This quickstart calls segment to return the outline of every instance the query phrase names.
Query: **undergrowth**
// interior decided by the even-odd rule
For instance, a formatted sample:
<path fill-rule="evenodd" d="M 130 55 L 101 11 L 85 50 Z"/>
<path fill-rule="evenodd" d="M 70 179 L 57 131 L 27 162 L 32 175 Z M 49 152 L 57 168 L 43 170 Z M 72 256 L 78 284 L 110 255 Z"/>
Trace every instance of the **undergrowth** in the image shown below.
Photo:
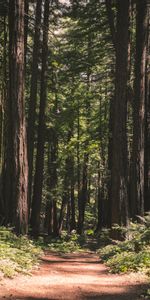
<path fill-rule="evenodd" d="M 0 272 L 4 274 L 4 276 L 11 277 L 12 277 L 18 273 L 21 273 L 30 274 L 30 271 L 34 265 L 38 262 L 38 259 L 42 251 L 40 246 L 36 244 L 31 240 L 24 236 L 17 237 L 11 230 L 4 227 L 0 227 Z"/>
<path fill-rule="evenodd" d="M 78 235 L 75 230 L 71 233 L 69 234 L 65 231 L 62 232 L 61 237 L 57 238 L 47 237 L 47 238 L 44 242 L 42 238 L 41 239 L 41 246 L 46 250 L 54 252 L 66 253 L 79 252 L 85 251 L 86 235 L 81 235 L 83 236 Z M 38 240 L 38 243 L 40 243 L 40 240 Z"/>
<path fill-rule="evenodd" d="M 126 239 L 122 241 L 111 240 L 109 230 L 105 229 L 102 230 L 99 236 L 94 236 L 94 231 L 90 229 L 80 236 L 74 230 L 69 234 L 65 231 L 63 231 L 61 237 L 57 238 L 47 237 L 39 237 L 39 240 L 34 241 L 25 236 L 21 236 L 17 237 L 11 230 L 4 227 L 0 227 L 0 272 L 9 277 L 13 277 L 17 272 L 30 274 L 32 267 L 38 263 L 39 257 L 42 253 L 43 250 L 64 253 L 70 253 L 90 250 L 89 249 L 89 244 L 95 240 L 96 242 L 96 248 L 99 243 L 99 249 L 97 252 L 102 260 L 110 267 L 111 272 L 115 273 L 126 272 L 143 272 L 150 277 L 150 214 L 143 219 L 142 223 L 130 223 L 128 229 L 116 227 L 113 229 L 122 232 L 123 238 L 126 234 Z"/>
<path fill-rule="evenodd" d="M 150 277 L 150 219 L 150 214 L 148 214 L 140 220 L 143 223 L 130 223 L 129 227 L 126 229 L 123 228 L 123 234 L 126 234 L 126 239 L 123 241 L 111 241 L 113 243 L 101 248 L 97 251 L 101 258 L 110 268 L 112 273 L 129 272 L 140 272 L 144 273 Z"/>

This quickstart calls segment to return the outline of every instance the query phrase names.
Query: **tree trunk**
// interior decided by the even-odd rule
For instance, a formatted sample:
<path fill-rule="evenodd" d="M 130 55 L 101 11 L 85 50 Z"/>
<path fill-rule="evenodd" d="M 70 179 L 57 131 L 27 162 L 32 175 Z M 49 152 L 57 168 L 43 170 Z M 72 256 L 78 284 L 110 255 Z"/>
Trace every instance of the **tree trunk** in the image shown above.
<path fill-rule="evenodd" d="M 29 177 L 28 186 L 29 186 L 28 190 L 28 194 L 29 212 L 30 214 L 30 209 L 32 196 L 32 192 L 33 172 L 33 156 L 34 150 L 35 130 L 35 124 L 36 112 L 37 94 L 37 90 L 38 70 L 39 53 L 40 47 L 39 48 L 40 36 L 41 16 L 41 14 L 42 0 L 38 0 L 36 6 L 35 28 L 34 39 L 33 51 L 33 55 L 31 73 L 31 80 L 30 97 L 29 104 L 28 121 L 27 136 L 28 156 L 29 173 Z"/>
<path fill-rule="evenodd" d="M 46 108 L 47 88 L 47 72 L 48 50 L 48 38 L 49 16 L 49 0 L 45 0 L 44 9 L 44 21 L 43 38 L 42 59 L 41 83 L 40 99 L 39 120 L 38 130 L 37 151 L 36 160 L 35 173 L 34 182 L 33 199 L 32 203 L 31 224 L 32 232 L 33 236 L 37 236 L 39 234 L 40 224 L 40 215 L 41 209 L 42 195 L 43 177 L 44 159 L 44 155 L 45 133 L 45 112 Z"/>
<path fill-rule="evenodd" d="M 148 21 L 148 25 L 147 44 L 147 54 L 146 73 L 146 81 L 145 100 L 145 155 L 144 159 L 145 175 L 144 180 L 145 184 L 144 191 L 144 210 L 147 211 L 145 212 L 150 211 L 150 200 L 149 202 L 150 196 L 150 66 L 150 59 L 149 55 L 150 51 L 150 18 Z M 150 12 L 149 10 L 148 15 Z"/>
<path fill-rule="evenodd" d="M 75 211 L 75 194 L 74 192 L 75 188 L 74 184 L 75 186 L 74 170 L 74 161 L 72 157 L 71 166 L 71 185 L 70 190 L 71 188 L 70 195 L 70 199 L 71 213 L 70 226 L 70 230 L 72 230 L 76 229 Z"/>
<path fill-rule="evenodd" d="M 126 127 L 127 105 L 126 93 L 127 87 L 128 61 L 128 33 L 129 5 L 129 1 L 124 1 L 118 0 L 117 5 L 117 21 L 116 44 L 116 64 L 115 87 L 115 96 L 113 100 L 112 127 L 112 132 L 111 167 L 111 190 L 110 194 L 111 200 L 111 225 L 116 224 L 123 225 L 127 225 L 128 213 L 128 209 L 127 205 L 128 201 L 127 188 L 127 146 Z"/>
<path fill-rule="evenodd" d="M 47 230 L 49 235 L 57 236 L 58 234 L 57 214 L 57 190 L 56 192 L 57 186 L 57 161 L 58 145 L 58 141 L 57 134 L 55 128 L 50 130 L 49 140 L 48 159 L 48 172 L 49 176 L 47 184 L 48 190 L 48 197 L 46 205 L 45 225 L 45 229 Z"/>
<path fill-rule="evenodd" d="M 98 174 L 98 188 L 97 203 L 98 203 L 97 207 L 98 215 L 97 220 L 97 224 L 95 232 L 99 232 L 102 228 L 102 227 L 104 224 L 103 219 L 104 221 L 104 205 L 103 188 L 101 180 L 102 180 L 101 176 L 100 165 L 99 163 L 98 169 L 99 167 Z"/>
<path fill-rule="evenodd" d="M 29 16 L 28 17 L 29 9 L 29 0 L 25 0 L 24 9 L 25 13 L 24 18 L 24 58 L 25 56 L 24 61 L 25 69 L 26 67 L 26 62 L 27 48 L 27 44 L 28 30 Z"/>
<path fill-rule="evenodd" d="M 4 199 L 3 194 L 3 170 L 5 163 L 5 149 L 4 151 L 5 144 L 6 122 L 5 115 L 7 95 L 7 48 L 7 20 L 5 15 L 3 19 L 4 21 L 4 25 L 3 30 L 4 34 L 3 47 L 3 55 L 2 74 L 2 89 L 0 101 L 0 224 L 4 225 L 6 220 L 6 211 Z"/>
<path fill-rule="evenodd" d="M 65 167 L 64 183 L 64 187 L 63 194 L 61 207 L 59 219 L 59 235 L 61 235 L 61 233 L 63 226 L 64 218 L 67 206 L 69 202 L 69 188 L 70 182 L 69 175 L 70 159 L 69 157 L 66 158 Z"/>
<path fill-rule="evenodd" d="M 136 29 L 136 52 L 135 63 L 136 61 L 135 70 L 135 83 L 134 90 L 135 94 L 133 110 L 133 137 L 132 170 L 132 174 L 131 181 L 132 179 L 131 202 L 131 215 L 133 218 L 137 215 L 144 215 L 144 142 L 145 120 L 145 78 L 146 56 L 147 32 L 147 0 L 140 1 L 142 0 L 137 0 L 137 6 Z"/>
<path fill-rule="evenodd" d="M 87 183 L 87 177 L 88 163 L 89 157 L 88 153 L 85 153 L 84 156 L 83 168 L 82 183 L 81 191 L 79 197 L 79 201 L 78 206 L 79 204 L 79 209 L 78 226 L 78 234 L 82 234 L 83 230 L 84 223 L 85 209 L 87 201 L 88 196 Z"/>
<path fill-rule="evenodd" d="M 6 150 L 8 151 L 8 163 L 6 167 L 7 168 L 8 184 L 5 188 L 10 189 L 6 196 L 8 197 L 6 201 L 10 204 L 10 211 L 12 224 L 15 225 L 15 229 L 18 234 L 23 234 L 27 233 L 28 223 L 28 209 L 27 204 L 28 182 L 28 169 L 27 160 L 26 137 L 25 121 L 24 110 L 24 1 L 16 0 L 9 2 L 9 29 L 10 37 L 9 41 L 10 45 L 9 54 L 9 101 L 8 99 L 9 115 L 8 117 L 9 121 L 9 129 L 7 143 L 9 145 Z"/>
<path fill-rule="evenodd" d="M 149 79 L 147 74 L 146 79 L 146 89 L 145 106 L 145 110 L 146 114 L 145 119 L 145 155 L 144 160 L 145 172 L 144 183 L 145 181 L 144 196 L 144 210 L 147 211 L 145 212 L 150 211 L 150 173 L 150 77 Z"/>

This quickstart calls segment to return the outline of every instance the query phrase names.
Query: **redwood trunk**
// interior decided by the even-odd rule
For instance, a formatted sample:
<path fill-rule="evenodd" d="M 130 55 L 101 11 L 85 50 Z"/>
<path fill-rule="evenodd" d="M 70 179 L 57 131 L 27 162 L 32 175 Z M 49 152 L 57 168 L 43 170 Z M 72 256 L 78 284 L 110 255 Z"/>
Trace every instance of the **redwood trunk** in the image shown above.
<path fill-rule="evenodd" d="M 126 128 L 127 106 L 126 92 L 127 88 L 128 61 L 128 30 L 129 8 L 129 1 L 123 1 L 119 0 L 117 3 L 117 21 L 116 44 L 116 64 L 115 87 L 115 96 L 113 101 L 112 126 L 111 161 L 111 190 L 110 194 L 111 208 L 111 225 L 116 224 L 123 225 L 127 225 L 128 211 L 127 204 L 128 200 L 127 189 L 127 145 Z"/>
<path fill-rule="evenodd" d="M 135 62 L 136 60 L 135 69 L 135 88 L 134 86 L 135 94 L 133 110 L 133 137 L 132 170 L 132 176 L 131 181 L 132 179 L 131 202 L 131 214 L 133 218 L 137 215 L 144 215 L 144 144 L 145 122 L 145 75 L 146 59 L 147 29 L 147 0 L 138 0 L 137 3 L 136 31 L 136 53 Z"/>
<path fill-rule="evenodd" d="M 33 199 L 32 204 L 31 223 L 32 233 L 35 237 L 39 234 L 40 222 L 40 215 L 41 209 L 42 195 L 43 177 L 44 159 L 44 155 L 45 133 L 45 114 L 46 104 L 47 92 L 46 94 L 47 88 L 47 71 L 48 49 L 48 37 L 49 15 L 49 0 L 45 0 L 44 11 L 44 23 L 43 38 L 42 59 L 41 85 L 40 99 L 39 120 L 38 130 L 37 151 L 36 160 L 35 173 L 34 182 Z"/>
<path fill-rule="evenodd" d="M 38 71 L 39 51 L 40 32 L 41 20 L 41 12 L 42 0 L 38 0 L 36 6 L 35 28 L 34 39 L 33 52 L 33 56 L 31 72 L 31 83 L 30 94 L 29 105 L 28 120 L 27 137 L 28 155 L 29 175 L 29 179 L 28 183 L 29 187 L 28 192 L 28 196 L 29 210 L 31 205 L 32 191 L 33 171 L 33 156 L 34 150 L 35 130 L 35 120 L 36 114 L 37 94 L 37 89 Z"/>
<path fill-rule="evenodd" d="M 26 138 L 26 134 L 24 110 L 24 1 L 18 0 L 10 1 L 9 6 L 9 26 L 10 34 L 9 65 L 9 98 L 8 102 L 9 112 L 9 126 L 8 139 L 7 141 L 9 145 L 7 148 L 9 160 L 10 165 L 7 164 L 7 174 L 9 179 L 7 189 L 10 188 L 7 201 L 10 205 L 10 213 L 11 217 L 10 219 L 15 226 L 15 229 L 18 234 L 23 234 L 27 233 L 28 223 L 28 209 L 27 204 L 28 182 L 28 170 L 27 157 Z"/>

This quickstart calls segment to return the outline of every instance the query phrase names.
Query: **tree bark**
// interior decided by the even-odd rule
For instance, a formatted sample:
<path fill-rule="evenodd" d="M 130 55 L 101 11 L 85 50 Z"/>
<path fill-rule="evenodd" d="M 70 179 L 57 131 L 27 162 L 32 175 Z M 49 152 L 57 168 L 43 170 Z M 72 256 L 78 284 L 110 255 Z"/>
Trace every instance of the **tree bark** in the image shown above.
<path fill-rule="evenodd" d="M 5 116 L 7 93 L 7 49 L 7 22 L 6 16 L 3 17 L 4 25 L 3 30 L 4 34 L 3 45 L 3 56 L 2 73 L 1 71 L 2 77 L 2 89 L 0 101 L 0 223 L 3 225 L 5 225 L 6 217 L 6 209 L 3 194 L 3 175 L 5 160 L 5 152 L 4 148 L 5 146 L 6 120 Z"/>
<path fill-rule="evenodd" d="M 79 197 L 78 206 L 79 204 L 79 209 L 78 226 L 78 234 L 82 234 L 83 230 L 84 223 L 85 209 L 87 201 L 88 196 L 87 185 L 87 179 L 88 163 L 89 157 L 88 153 L 85 153 L 84 156 L 83 168 L 82 181 L 82 185 Z"/>
<path fill-rule="evenodd" d="M 137 9 L 136 24 L 136 52 L 135 63 L 136 61 L 135 68 L 135 83 L 134 90 L 135 98 L 134 96 L 133 117 L 133 137 L 132 170 L 132 176 L 131 205 L 131 215 L 134 219 L 136 215 L 144 215 L 144 144 L 145 122 L 145 78 L 146 56 L 147 32 L 147 0 L 140 1 L 142 0 L 137 0 L 137 4 L 136 9 Z"/>
<path fill-rule="evenodd" d="M 28 34 L 28 30 L 29 16 L 28 17 L 29 9 L 29 0 L 25 0 L 24 5 L 24 12 L 25 10 L 24 19 L 24 58 L 25 56 L 24 60 L 25 70 L 26 68 L 26 64 L 27 48 L 27 42 Z"/>
<path fill-rule="evenodd" d="M 36 11 L 35 28 L 34 39 L 33 52 L 33 56 L 31 74 L 31 78 L 30 97 L 29 104 L 28 119 L 27 136 L 28 156 L 29 176 L 28 187 L 29 185 L 28 192 L 28 196 L 29 212 L 30 214 L 30 209 L 32 196 L 32 192 L 33 174 L 33 156 L 34 150 L 35 130 L 35 122 L 36 114 L 37 94 L 37 90 L 38 70 L 39 53 L 40 47 L 39 48 L 40 35 L 41 18 L 42 0 L 38 0 L 36 6 Z"/>
<path fill-rule="evenodd" d="M 147 73 L 146 80 L 146 89 L 145 106 L 145 110 L 146 114 L 145 119 L 145 151 L 144 164 L 145 168 L 144 170 L 145 174 L 144 179 L 145 186 L 144 187 L 144 210 L 147 211 L 145 212 L 150 211 L 150 173 L 150 78 L 148 78 L 148 74 Z"/>
<path fill-rule="evenodd" d="M 115 86 L 115 96 L 113 100 L 113 111 L 112 115 L 113 119 L 111 125 L 112 123 L 112 131 L 111 166 L 111 190 L 110 194 L 111 208 L 111 225 L 116 224 L 123 225 L 127 225 L 128 213 L 128 209 L 127 205 L 128 201 L 127 188 L 127 145 L 126 128 L 127 106 L 126 92 L 127 88 L 128 62 L 128 33 L 129 5 L 129 1 L 124 1 L 118 0 L 117 5 L 117 22 L 116 45 L 116 63 Z"/>
<path fill-rule="evenodd" d="M 149 202 L 150 196 L 150 66 L 150 59 L 149 55 L 150 51 L 150 19 L 148 18 L 148 23 L 147 42 L 147 51 L 146 72 L 145 99 L 145 148 L 144 167 L 145 167 L 144 172 L 145 172 L 144 179 L 145 184 L 144 189 L 144 210 L 147 211 L 145 212 L 150 211 L 150 200 Z M 148 10 L 148 17 L 150 16 L 150 10 Z"/>
<path fill-rule="evenodd" d="M 46 108 L 47 88 L 47 71 L 48 65 L 47 67 L 48 61 L 48 38 L 49 16 L 49 0 L 45 0 L 44 9 L 43 43 L 42 54 L 42 61 L 41 84 L 40 98 L 39 119 L 38 129 L 37 152 L 36 159 L 35 174 L 34 181 L 33 198 L 32 203 L 31 224 L 32 232 L 33 236 L 37 236 L 39 234 L 40 224 L 40 215 L 41 209 L 42 195 L 43 177 L 44 159 L 44 155 L 45 133 L 45 112 Z"/>
<path fill-rule="evenodd" d="M 10 45 L 9 52 L 9 94 L 8 101 L 9 113 L 8 117 L 9 121 L 9 128 L 7 142 L 8 148 L 7 146 L 8 155 L 7 166 L 8 186 L 5 186 L 6 190 L 10 188 L 9 192 L 5 194 L 7 197 L 6 201 L 10 205 L 9 209 L 11 217 L 10 218 L 12 224 L 15 225 L 15 229 L 18 234 L 23 234 L 27 233 L 28 227 L 28 208 L 27 204 L 28 182 L 28 168 L 27 159 L 26 136 L 25 119 L 24 96 L 24 1 L 19 0 L 9 1 L 9 31 L 10 37 L 9 41 Z"/>

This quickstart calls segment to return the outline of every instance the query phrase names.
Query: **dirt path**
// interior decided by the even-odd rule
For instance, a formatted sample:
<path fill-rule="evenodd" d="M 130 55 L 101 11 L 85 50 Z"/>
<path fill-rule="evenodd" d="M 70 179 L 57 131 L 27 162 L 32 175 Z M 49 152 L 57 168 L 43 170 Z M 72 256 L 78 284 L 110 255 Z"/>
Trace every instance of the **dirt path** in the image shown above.
<path fill-rule="evenodd" d="M 79 254 L 60 255 L 48 254 L 43 257 L 41 265 L 38 269 L 33 271 L 33 276 L 20 276 L 14 279 L 3 279 L 0 283 L 0 299 L 15 300 L 27 299 L 31 300 L 38 299 L 61 299 L 68 300 L 66 299 L 75 300 L 89 299 L 93 300 L 95 299 L 106 300 L 137 300 L 141 299 L 139 296 L 145 284 L 142 285 L 142 279 L 137 275 L 132 276 L 130 275 L 113 275 L 109 273 L 107 267 L 100 263 L 99 259 L 95 254 L 91 253 Z"/>

